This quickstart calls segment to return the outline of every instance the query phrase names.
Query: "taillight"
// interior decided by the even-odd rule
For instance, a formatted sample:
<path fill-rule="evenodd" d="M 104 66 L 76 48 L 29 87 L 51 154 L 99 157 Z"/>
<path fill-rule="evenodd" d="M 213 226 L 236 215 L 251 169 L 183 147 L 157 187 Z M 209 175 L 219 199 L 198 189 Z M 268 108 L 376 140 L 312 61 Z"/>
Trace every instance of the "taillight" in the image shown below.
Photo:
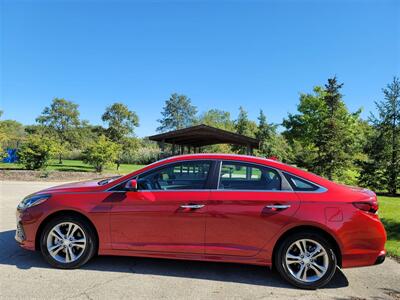
<path fill-rule="evenodd" d="M 353 205 L 357 208 L 364 211 L 372 213 L 376 213 L 378 209 L 378 204 L 376 201 L 370 202 L 353 202 Z"/>

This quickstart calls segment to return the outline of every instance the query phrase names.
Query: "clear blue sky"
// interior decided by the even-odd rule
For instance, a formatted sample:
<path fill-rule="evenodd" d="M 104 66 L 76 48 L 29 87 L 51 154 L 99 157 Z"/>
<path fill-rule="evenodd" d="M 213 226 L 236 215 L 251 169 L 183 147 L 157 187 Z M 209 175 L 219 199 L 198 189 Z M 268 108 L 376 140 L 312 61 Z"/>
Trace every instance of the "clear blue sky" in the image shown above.
<path fill-rule="evenodd" d="M 230 111 L 234 119 L 240 105 L 244 106 L 251 118 L 256 118 L 260 108 L 266 113 L 269 121 L 280 123 L 288 112 L 295 112 L 300 92 L 310 92 L 313 86 L 324 84 L 327 78 L 336 74 L 345 84 L 343 90 L 345 101 L 351 111 L 363 106 L 365 118 L 374 107 L 374 101 L 382 98 L 381 89 L 395 76 L 400 76 L 400 1 L 234 1 L 158 1 L 27 1 L 1 0 L 1 76 L 0 97 L 4 118 L 15 119 L 25 124 L 33 123 L 42 110 L 55 97 L 62 97 L 80 104 L 81 118 L 100 125 L 100 117 L 106 106 L 117 101 L 124 102 L 140 116 L 140 126 L 136 132 L 140 137 L 154 133 L 164 102 L 173 91 L 188 95 L 201 112 L 213 108 Z"/>

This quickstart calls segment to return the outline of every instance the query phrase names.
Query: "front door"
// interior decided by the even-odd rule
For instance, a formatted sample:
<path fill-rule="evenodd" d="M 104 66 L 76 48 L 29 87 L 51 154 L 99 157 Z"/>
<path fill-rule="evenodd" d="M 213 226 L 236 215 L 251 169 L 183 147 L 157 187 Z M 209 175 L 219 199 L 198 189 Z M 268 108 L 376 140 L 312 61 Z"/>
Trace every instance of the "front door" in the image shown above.
<path fill-rule="evenodd" d="M 292 217 L 299 207 L 299 201 L 297 195 L 284 185 L 280 172 L 274 169 L 258 165 L 241 162 L 223 161 L 218 182 L 218 189 L 212 191 L 207 206 L 206 234 L 205 251 L 207 255 L 218 255 L 255 256 L 281 228 L 290 222 Z"/>
<path fill-rule="evenodd" d="M 165 166 L 138 176 L 138 191 L 129 191 L 124 193 L 120 201 L 114 204 L 111 213 L 111 232 L 113 249 L 139 251 L 162 252 L 178 253 L 179 252 L 199 254 L 204 254 L 205 218 L 205 206 L 210 194 L 207 188 L 209 173 L 211 165 L 211 161 L 191 161 L 175 163 Z"/>

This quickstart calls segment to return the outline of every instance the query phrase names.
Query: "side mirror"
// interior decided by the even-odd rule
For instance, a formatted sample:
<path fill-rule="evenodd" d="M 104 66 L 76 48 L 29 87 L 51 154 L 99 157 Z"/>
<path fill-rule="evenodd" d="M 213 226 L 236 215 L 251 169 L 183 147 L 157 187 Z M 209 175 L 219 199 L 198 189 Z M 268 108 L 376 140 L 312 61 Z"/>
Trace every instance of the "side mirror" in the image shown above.
<path fill-rule="evenodd" d="M 130 191 L 137 191 L 137 181 L 136 179 L 132 179 L 127 182 L 125 186 L 125 190 Z"/>

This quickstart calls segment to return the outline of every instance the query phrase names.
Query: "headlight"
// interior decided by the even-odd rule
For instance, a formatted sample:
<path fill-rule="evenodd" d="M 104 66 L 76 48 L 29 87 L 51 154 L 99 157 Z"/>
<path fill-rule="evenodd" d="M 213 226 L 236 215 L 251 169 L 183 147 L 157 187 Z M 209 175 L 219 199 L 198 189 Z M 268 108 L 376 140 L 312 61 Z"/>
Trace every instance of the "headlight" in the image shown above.
<path fill-rule="evenodd" d="M 38 205 L 42 203 L 51 197 L 51 195 L 47 194 L 41 194 L 39 195 L 30 195 L 24 198 L 19 204 L 17 208 L 17 209 L 22 210 L 33 206 Z"/>

